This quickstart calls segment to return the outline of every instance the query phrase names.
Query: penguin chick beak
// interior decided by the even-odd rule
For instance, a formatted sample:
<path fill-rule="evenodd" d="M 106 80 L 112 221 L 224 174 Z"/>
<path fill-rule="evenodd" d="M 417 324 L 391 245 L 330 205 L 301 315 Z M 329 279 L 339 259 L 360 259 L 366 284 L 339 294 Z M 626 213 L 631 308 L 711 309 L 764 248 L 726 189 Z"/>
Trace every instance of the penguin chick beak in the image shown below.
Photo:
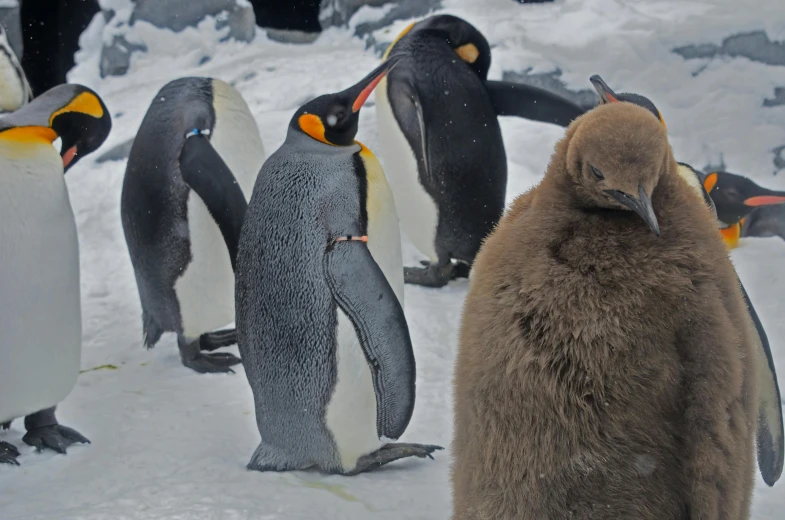
<path fill-rule="evenodd" d="M 639 215 L 656 235 L 660 237 L 660 231 L 657 219 L 652 206 L 650 198 L 646 193 L 642 185 L 638 186 L 638 199 L 619 190 L 604 190 L 613 198 Z"/>
<path fill-rule="evenodd" d="M 590 77 L 590 81 L 599 95 L 601 100 L 601 104 L 612 103 L 616 103 L 620 102 L 618 98 L 611 88 L 609 87 L 599 75 L 595 74 Z"/>
<path fill-rule="evenodd" d="M 355 113 L 359 111 L 373 91 L 386 74 L 391 70 L 397 62 L 397 60 L 393 61 L 388 59 L 386 60 L 370 73 L 362 80 L 348 90 L 354 97 L 354 101 L 352 105 L 352 112 Z"/>

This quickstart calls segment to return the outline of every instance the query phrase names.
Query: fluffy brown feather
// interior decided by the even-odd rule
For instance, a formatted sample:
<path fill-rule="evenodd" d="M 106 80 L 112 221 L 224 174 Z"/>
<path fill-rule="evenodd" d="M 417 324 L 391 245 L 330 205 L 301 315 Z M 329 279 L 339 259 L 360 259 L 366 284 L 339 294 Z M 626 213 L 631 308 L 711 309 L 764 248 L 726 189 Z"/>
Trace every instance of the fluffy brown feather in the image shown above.
<path fill-rule="evenodd" d="M 737 278 L 711 216 L 680 177 L 663 127 L 642 108 L 627 103 L 601 106 L 574 121 L 558 144 L 542 183 L 518 199 L 483 246 L 475 262 L 463 316 L 455 377 L 455 424 L 453 476 L 454 520 L 643 519 L 748 519 L 753 477 L 756 387 L 752 369 L 753 340 Z M 658 238 L 642 218 L 606 195 L 606 188 L 634 194 L 639 183 L 650 196 L 661 233 Z M 605 180 L 598 180 L 589 165 L 602 171 Z"/>

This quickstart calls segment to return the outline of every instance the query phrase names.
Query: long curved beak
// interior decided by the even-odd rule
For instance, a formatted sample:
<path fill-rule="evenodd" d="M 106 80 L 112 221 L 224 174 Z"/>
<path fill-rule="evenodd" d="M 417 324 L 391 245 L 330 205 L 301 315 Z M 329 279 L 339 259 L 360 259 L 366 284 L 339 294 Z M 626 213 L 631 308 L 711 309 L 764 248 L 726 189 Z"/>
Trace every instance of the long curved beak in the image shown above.
<path fill-rule="evenodd" d="M 767 193 L 763 195 L 754 196 L 744 200 L 744 205 L 750 207 L 757 207 L 785 203 L 785 193 L 767 190 L 765 190 Z"/>
<path fill-rule="evenodd" d="M 398 60 L 396 59 L 388 59 L 383 62 L 363 79 L 359 82 L 345 91 L 349 95 L 350 99 L 354 99 L 352 106 L 352 111 L 356 113 L 360 110 L 372 92 L 387 73 L 394 67 Z"/>
<path fill-rule="evenodd" d="M 657 219 L 652 206 L 650 198 L 646 193 L 642 185 L 639 185 L 637 198 L 618 190 L 606 190 L 606 192 L 619 202 L 638 214 L 655 234 L 660 237 L 660 231 Z"/>
<path fill-rule="evenodd" d="M 601 104 L 610 103 L 616 103 L 620 101 L 617 96 L 613 91 L 604 81 L 599 75 L 595 74 L 590 77 L 590 81 L 594 87 L 601 99 Z"/>

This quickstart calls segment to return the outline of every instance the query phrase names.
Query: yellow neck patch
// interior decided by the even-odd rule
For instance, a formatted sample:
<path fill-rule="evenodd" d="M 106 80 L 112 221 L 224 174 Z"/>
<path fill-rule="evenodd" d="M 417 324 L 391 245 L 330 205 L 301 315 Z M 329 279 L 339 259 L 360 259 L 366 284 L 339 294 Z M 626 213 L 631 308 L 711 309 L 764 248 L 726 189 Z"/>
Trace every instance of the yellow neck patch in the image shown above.
<path fill-rule="evenodd" d="M 396 43 L 404 36 L 410 31 L 417 22 L 413 22 L 405 28 L 393 41 L 388 47 L 385 52 L 382 59 L 386 60 L 390 52 Z"/>
<path fill-rule="evenodd" d="M 737 247 L 741 234 L 741 228 L 743 220 L 736 224 L 720 229 L 723 241 L 728 249 L 733 249 Z"/>
<path fill-rule="evenodd" d="M 658 116 L 661 123 L 666 130 L 667 132 L 667 126 L 664 120 L 664 119 L 658 109 Z"/>
<path fill-rule="evenodd" d="M 0 139 L 8 141 L 13 141 L 19 143 L 45 143 L 50 144 L 57 139 L 57 134 L 51 128 L 39 126 L 23 126 L 21 127 L 14 127 L 0 132 Z"/>
<path fill-rule="evenodd" d="M 470 64 L 473 64 L 479 56 L 479 51 L 475 45 L 471 43 L 469 43 L 455 49 L 455 52 L 460 56 L 462 60 Z"/>
<path fill-rule="evenodd" d="M 74 112 L 86 114 L 96 118 L 101 118 L 104 114 L 102 107 L 96 96 L 88 92 L 83 92 L 77 96 L 66 106 L 56 111 L 50 116 L 49 122 L 51 126 L 54 119 L 59 115 L 70 112 Z"/>
<path fill-rule="evenodd" d="M 325 137 L 325 129 L 324 125 L 319 117 L 313 114 L 303 114 L 298 119 L 298 123 L 302 131 L 314 139 L 323 143 L 333 145 Z"/>

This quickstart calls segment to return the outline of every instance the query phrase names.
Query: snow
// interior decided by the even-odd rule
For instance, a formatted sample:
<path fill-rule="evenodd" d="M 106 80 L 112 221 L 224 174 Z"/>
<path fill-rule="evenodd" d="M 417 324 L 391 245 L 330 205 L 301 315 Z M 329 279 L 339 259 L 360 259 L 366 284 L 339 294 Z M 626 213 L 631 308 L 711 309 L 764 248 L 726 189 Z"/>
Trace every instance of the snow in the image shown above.
<path fill-rule="evenodd" d="M 140 304 L 120 222 L 119 204 L 125 161 L 94 163 L 105 150 L 133 137 L 156 91 L 173 78 L 190 75 L 214 76 L 236 85 L 258 121 L 266 149 L 272 153 L 283 141 L 291 114 L 310 97 L 348 87 L 377 65 L 379 59 L 345 28 L 331 28 L 312 45 L 284 45 L 265 38 L 262 30 L 253 43 L 220 42 L 212 21 L 177 34 L 139 24 L 136 28 L 156 54 L 134 56 L 128 76 L 99 79 L 98 60 L 102 29 L 95 20 L 81 41 L 85 47 L 68 79 L 99 91 L 114 118 L 112 133 L 102 148 L 69 171 L 67 181 L 78 225 L 81 253 L 84 338 L 82 374 L 74 391 L 58 408 L 59 419 L 91 439 L 92 445 L 70 447 L 67 457 L 48 452 L 37 454 L 22 442 L 22 421 L 0 436 L 21 448 L 20 467 L 0 467 L 0 516 L 3 520 L 258 519 L 448 519 L 451 514 L 449 471 L 452 424 L 451 380 L 460 316 L 468 282 L 461 280 L 439 290 L 405 286 L 405 309 L 417 360 L 417 404 L 403 441 L 438 444 L 446 447 L 431 460 L 405 460 L 357 477 L 328 476 L 312 472 L 261 474 L 243 469 L 258 443 L 252 396 L 241 365 L 235 375 L 199 375 L 181 366 L 174 337 L 167 334 L 152 352 L 142 348 Z M 664 114 L 677 157 L 700 166 L 722 154 L 729 167 L 773 188 L 783 188 L 781 177 L 771 177 L 771 146 L 785 144 L 783 108 L 760 109 L 761 102 L 776 85 L 785 85 L 785 67 L 767 67 L 742 58 L 684 61 L 669 50 L 688 43 L 719 43 L 725 36 L 745 30 L 766 29 L 772 39 L 783 36 L 785 18 L 774 11 L 778 0 L 760 0 L 742 10 L 732 0 L 648 1 L 579 0 L 524 6 L 510 0 L 445 0 L 443 11 L 466 18 L 484 32 L 494 46 L 493 79 L 506 70 L 550 70 L 559 65 L 570 88 L 589 88 L 588 75 L 599 72 L 616 91 L 636 90 L 652 97 Z M 779 373 L 785 375 L 785 321 L 781 320 L 785 282 L 785 242 L 775 239 L 744 239 L 731 256 L 768 332 Z M 563 128 L 502 117 L 509 164 L 508 202 L 539 180 Z M 753 504 L 755 520 L 775 520 L 785 506 L 784 482 L 768 489 L 759 477 Z M 359 139 L 374 151 L 378 149 L 373 96 L 361 113 Z M 404 263 L 413 266 L 421 257 L 404 236 Z M 129 0 L 100 0 L 103 7 L 128 8 Z M 387 30 L 389 40 L 411 21 L 402 19 Z M 199 66 L 200 53 L 209 51 L 210 61 Z"/>

